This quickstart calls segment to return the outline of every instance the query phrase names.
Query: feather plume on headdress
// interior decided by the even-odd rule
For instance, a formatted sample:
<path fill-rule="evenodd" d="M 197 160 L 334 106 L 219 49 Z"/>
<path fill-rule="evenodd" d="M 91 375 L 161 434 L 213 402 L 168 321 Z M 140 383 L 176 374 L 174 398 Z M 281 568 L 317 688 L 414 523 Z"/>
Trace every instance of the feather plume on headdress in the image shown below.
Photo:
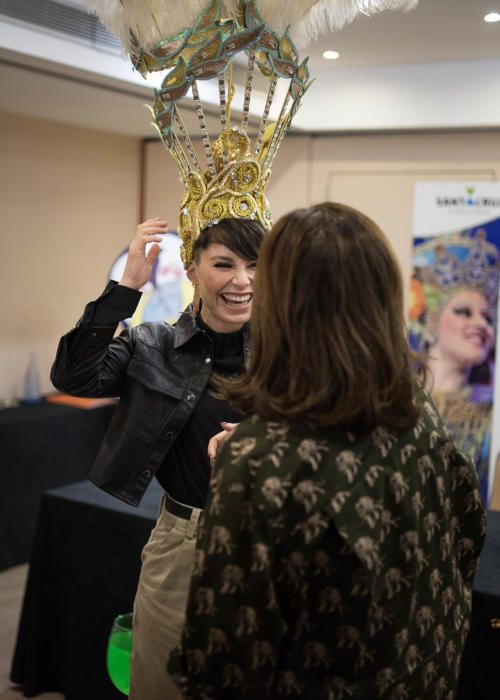
<path fill-rule="evenodd" d="M 195 241 L 203 229 L 227 218 L 255 218 L 268 230 L 271 225 L 271 213 L 265 193 L 274 159 L 307 90 L 311 83 L 307 59 L 301 61 L 291 35 L 293 30 L 304 45 L 319 33 L 340 28 L 361 13 L 370 14 L 387 9 L 412 9 L 417 0 L 188 0 L 86 0 L 89 8 L 96 12 L 107 29 L 121 40 L 131 57 L 134 67 L 145 77 L 152 71 L 166 72 L 160 88 L 154 91 L 153 124 L 169 153 L 176 162 L 185 186 L 185 194 L 181 207 L 179 233 L 183 241 L 181 256 L 186 268 L 191 264 Z M 220 133 L 215 140 L 209 135 L 199 89 L 199 81 L 215 80 L 219 97 Z M 248 129 L 254 75 L 258 70 L 269 80 L 267 95 L 255 138 L 251 139 Z M 207 163 L 201 165 L 178 106 L 190 94 L 198 120 Z M 243 91 L 242 115 L 232 115 L 231 105 L 236 90 L 231 67 L 236 56 L 246 59 L 247 67 Z M 280 79 L 288 83 L 277 119 L 271 124 L 270 117 Z"/>
<path fill-rule="evenodd" d="M 188 26 L 192 26 L 207 4 L 206 0 L 114 0 L 84 0 L 88 9 L 96 14 L 107 29 L 122 42 L 126 49 L 130 51 L 130 38 L 132 33 L 141 47 L 149 48 L 165 36 L 174 36 Z M 288 27 L 292 27 L 291 34 L 300 38 L 300 43 L 304 47 L 321 34 L 339 29 L 351 22 L 360 14 L 371 15 L 387 10 L 396 10 L 407 11 L 416 7 L 418 0 L 258 0 L 257 7 L 262 18 L 268 27 L 280 34 Z M 235 17 L 241 14 L 241 0 L 221 0 L 221 15 L 225 17 Z"/>

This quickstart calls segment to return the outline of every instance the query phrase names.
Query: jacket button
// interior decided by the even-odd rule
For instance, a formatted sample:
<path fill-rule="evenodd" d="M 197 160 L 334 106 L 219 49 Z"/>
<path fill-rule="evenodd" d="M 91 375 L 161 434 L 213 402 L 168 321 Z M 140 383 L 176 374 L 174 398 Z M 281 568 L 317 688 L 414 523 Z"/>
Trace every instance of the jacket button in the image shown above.
<path fill-rule="evenodd" d="M 174 437 L 174 433 L 170 432 L 169 431 L 166 435 L 166 436 L 168 440 L 172 440 Z"/>
<path fill-rule="evenodd" d="M 192 402 L 196 399 L 196 395 L 192 392 L 190 392 L 192 391 L 188 392 L 186 397 L 187 399 L 187 401 Z"/>
<path fill-rule="evenodd" d="M 149 479 L 151 478 L 152 474 L 151 470 L 149 469 L 145 469 L 142 474 L 144 478 Z"/>

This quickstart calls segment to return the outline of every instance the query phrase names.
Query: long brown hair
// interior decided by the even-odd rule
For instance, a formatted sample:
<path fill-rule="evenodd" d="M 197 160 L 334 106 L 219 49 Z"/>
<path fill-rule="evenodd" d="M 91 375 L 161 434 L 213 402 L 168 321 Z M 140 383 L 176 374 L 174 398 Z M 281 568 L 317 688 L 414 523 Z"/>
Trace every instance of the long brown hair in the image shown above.
<path fill-rule="evenodd" d="M 398 264 L 385 236 L 373 221 L 358 211 L 342 204 L 324 203 L 309 208 L 296 210 L 280 219 L 265 238 L 261 249 L 254 287 L 254 298 L 251 322 L 251 362 L 248 373 L 222 385 L 222 393 L 233 405 L 248 415 L 255 413 L 263 417 L 295 425 L 352 427 L 367 430 L 381 424 L 396 428 L 409 428 L 417 422 L 418 414 L 414 401 L 414 384 L 411 353 L 407 342 L 403 309 L 403 286 Z"/>

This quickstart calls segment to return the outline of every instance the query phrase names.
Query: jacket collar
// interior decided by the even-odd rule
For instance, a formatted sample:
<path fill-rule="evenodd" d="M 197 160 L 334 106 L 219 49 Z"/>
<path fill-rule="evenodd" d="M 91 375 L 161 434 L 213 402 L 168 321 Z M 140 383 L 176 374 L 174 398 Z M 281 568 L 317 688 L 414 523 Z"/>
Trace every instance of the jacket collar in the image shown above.
<path fill-rule="evenodd" d="M 182 312 L 175 326 L 174 348 L 178 348 L 184 345 L 198 333 L 202 333 L 201 329 L 197 325 L 195 316 L 193 312 L 192 305 L 189 305 L 184 312 Z M 249 324 L 243 325 L 243 342 L 244 362 L 246 367 L 248 367 L 249 359 L 250 343 Z"/>
<path fill-rule="evenodd" d="M 198 333 L 202 332 L 197 325 L 195 316 L 193 312 L 192 305 L 189 305 L 181 314 L 175 325 L 174 347 L 177 348 L 182 346 Z"/>

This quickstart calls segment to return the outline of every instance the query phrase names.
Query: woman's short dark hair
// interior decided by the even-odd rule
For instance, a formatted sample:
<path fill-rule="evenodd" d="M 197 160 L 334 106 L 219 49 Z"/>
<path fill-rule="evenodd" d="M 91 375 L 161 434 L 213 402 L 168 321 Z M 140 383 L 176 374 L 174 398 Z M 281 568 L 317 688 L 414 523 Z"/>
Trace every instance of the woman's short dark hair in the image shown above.
<path fill-rule="evenodd" d="M 403 310 L 403 285 L 398 263 L 384 234 L 373 221 L 358 211 L 342 204 L 324 203 L 309 208 L 296 210 L 281 218 L 266 237 L 261 249 L 254 287 L 254 303 L 251 321 L 251 363 L 248 373 L 222 385 L 222 394 L 243 412 L 296 425 L 349 427 L 368 430 L 380 424 L 405 429 L 415 425 L 419 415 L 414 402 L 414 378 L 411 352 L 408 345 Z"/>
<path fill-rule="evenodd" d="M 240 219 L 239 218 L 222 220 L 216 225 L 203 229 L 194 246 L 193 253 L 193 257 L 197 262 L 202 251 L 212 244 L 220 244 L 225 246 L 241 258 L 248 260 L 257 260 L 259 253 L 259 249 L 266 232 L 262 225 L 257 221 L 250 219 Z"/>

